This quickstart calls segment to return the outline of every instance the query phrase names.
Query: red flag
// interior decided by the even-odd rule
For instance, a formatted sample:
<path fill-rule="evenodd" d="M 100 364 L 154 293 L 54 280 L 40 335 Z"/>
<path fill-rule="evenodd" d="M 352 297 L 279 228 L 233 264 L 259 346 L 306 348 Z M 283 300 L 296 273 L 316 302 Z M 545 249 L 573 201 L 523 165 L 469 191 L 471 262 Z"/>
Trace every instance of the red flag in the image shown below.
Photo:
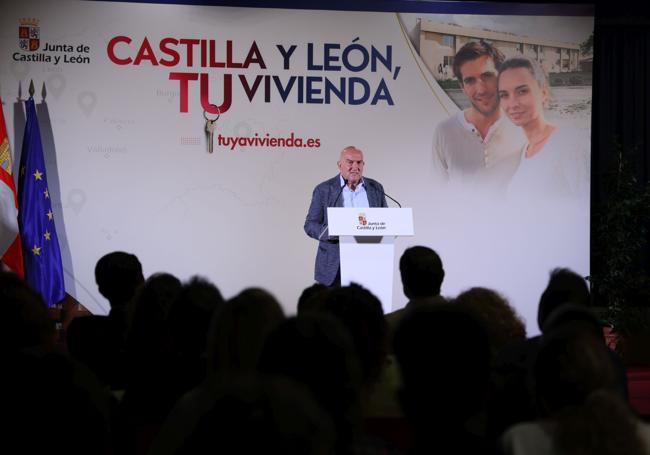
<path fill-rule="evenodd" d="M 0 99 L 0 261 L 23 279 L 24 271 L 21 242 L 19 233 L 17 217 L 18 211 L 18 203 L 15 185 L 12 173 L 12 160 L 3 112 L 1 107 L 2 103 Z"/>

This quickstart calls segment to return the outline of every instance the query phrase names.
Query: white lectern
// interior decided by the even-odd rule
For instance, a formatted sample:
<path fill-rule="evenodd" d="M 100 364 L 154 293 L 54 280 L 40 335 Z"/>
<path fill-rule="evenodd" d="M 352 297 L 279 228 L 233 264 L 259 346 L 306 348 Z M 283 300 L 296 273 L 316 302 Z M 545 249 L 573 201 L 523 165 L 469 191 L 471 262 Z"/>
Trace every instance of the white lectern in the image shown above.
<path fill-rule="evenodd" d="M 394 263 L 394 243 L 397 236 L 414 236 L 412 208 L 328 208 L 328 230 L 330 236 L 339 236 L 341 279 L 341 285 L 348 285 L 352 282 L 358 283 L 368 289 L 379 298 L 385 313 L 392 311 Z"/>

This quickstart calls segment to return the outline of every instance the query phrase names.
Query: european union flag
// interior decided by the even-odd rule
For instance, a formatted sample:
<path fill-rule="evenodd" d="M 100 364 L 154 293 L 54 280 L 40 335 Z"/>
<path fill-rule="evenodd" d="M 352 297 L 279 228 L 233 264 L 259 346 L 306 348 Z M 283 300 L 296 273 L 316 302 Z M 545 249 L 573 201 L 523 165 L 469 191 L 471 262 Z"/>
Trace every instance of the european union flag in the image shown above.
<path fill-rule="evenodd" d="M 41 294 L 48 307 L 55 305 L 64 299 L 65 291 L 61 257 L 47 181 L 42 143 L 34 101 L 31 96 L 25 103 L 26 109 L 26 125 L 23 139 L 18 190 L 19 208 L 18 219 L 23 248 L 25 279 L 33 288 Z"/>

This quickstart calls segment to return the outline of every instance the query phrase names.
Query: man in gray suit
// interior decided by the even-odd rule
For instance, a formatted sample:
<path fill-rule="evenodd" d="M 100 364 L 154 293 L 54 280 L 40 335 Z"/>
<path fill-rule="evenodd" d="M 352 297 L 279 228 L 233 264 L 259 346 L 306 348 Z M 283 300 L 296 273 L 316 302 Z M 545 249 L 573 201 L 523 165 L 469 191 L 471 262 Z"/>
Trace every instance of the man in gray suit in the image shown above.
<path fill-rule="evenodd" d="M 307 235 L 319 241 L 318 249 L 315 263 L 315 280 L 327 286 L 335 286 L 340 285 L 340 270 L 338 237 L 328 235 L 327 207 L 388 207 L 382 185 L 378 182 L 363 176 L 364 161 L 362 151 L 353 146 L 348 146 L 343 149 L 337 164 L 340 174 L 333 178 L 321 183 L 314 189 L 311 202 L 304 226 Z"/>

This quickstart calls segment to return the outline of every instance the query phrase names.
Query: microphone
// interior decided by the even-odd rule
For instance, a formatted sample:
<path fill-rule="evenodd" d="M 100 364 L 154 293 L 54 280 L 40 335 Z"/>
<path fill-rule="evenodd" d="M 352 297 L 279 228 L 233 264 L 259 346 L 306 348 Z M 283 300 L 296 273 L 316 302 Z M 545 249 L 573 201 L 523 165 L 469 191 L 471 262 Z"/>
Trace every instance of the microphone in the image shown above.
<path fill-rule="evenodd" d="M 337 203 L 341 195 L 343 190 L 349 181 L 347 179 L 343 179 L 344 182 L 339 191 L 336 198 L 335 198 L 334 202 L 331 207 L 336 207 L 336 203 Z M 325 225 L 318 237 L 319 241 L 328 230 L 328 225 Z"/>
<path fill-rule="evenodd" d="M 338 192 L 337 196 L 332 205 L 332 207 L 336 207 L 336 203 L 337 203 L 341 195 L 343 190 L 348 183 L 348 181 L 347 179 L 343 179 L 344 183 L 341 187 L 339 192 Z"/>
<path fill-rule="evenodd" d="M 388 197 L 390 199 L 396 203 L 399 207 L 400 208 L 402 208 L 401 204 L 395 199 L 389 195 L 387 193 L 383 192 L 384 196 Z"/>

